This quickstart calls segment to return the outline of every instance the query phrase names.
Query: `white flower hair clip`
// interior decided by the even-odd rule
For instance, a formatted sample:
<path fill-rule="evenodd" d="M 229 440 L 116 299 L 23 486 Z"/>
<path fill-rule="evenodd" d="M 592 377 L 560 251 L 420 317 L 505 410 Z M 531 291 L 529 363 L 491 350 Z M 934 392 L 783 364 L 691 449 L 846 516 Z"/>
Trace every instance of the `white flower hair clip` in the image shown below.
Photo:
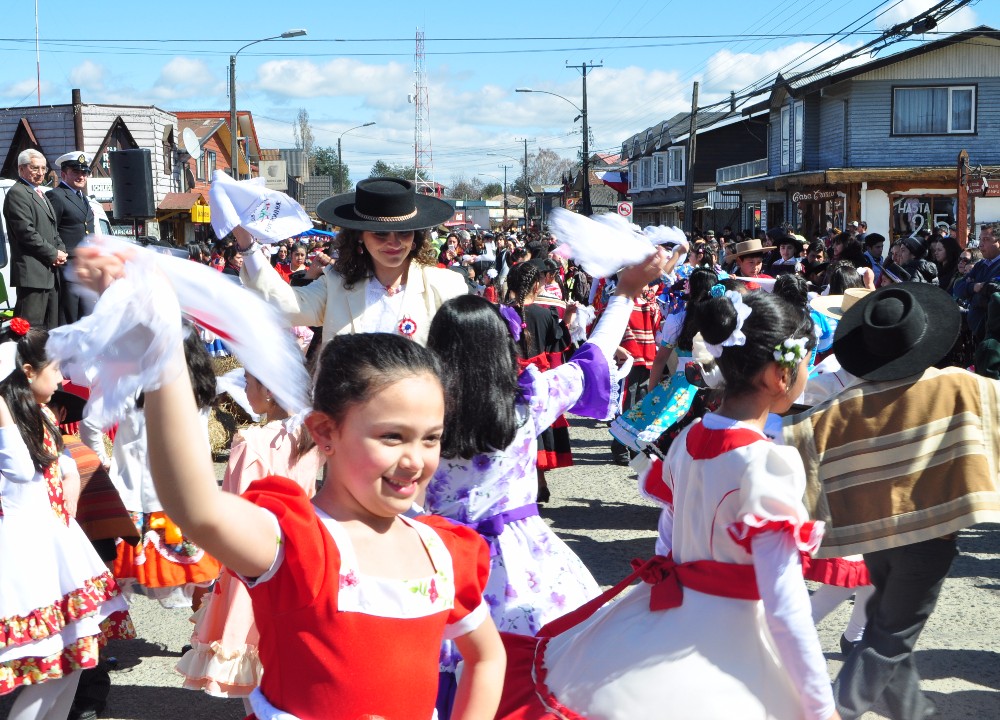
<path fill-rule="evenodd" d="M 725 292 L 725 298 L 731 302 L 737 315 L 735 328 L 731 334 L 722 342 L 718 344 L 705 343 L 705 348 L 713 358 L 719 359 L 725 347 L 744 346 L 746 342 L 746 335 L 741 331 L 746 319 L 752 313 L 752 308 L 745 304 L 740 293 L 731 290 Z"/>
<path fill-rule="evenodd" d="M 801 361 L 808 356 L 807 343 L 807 337 L 795 339 L 788 338 L 774 348 L 773 355 L 775 360 L 778 364 L 791 370 L 798 366 Z"/>

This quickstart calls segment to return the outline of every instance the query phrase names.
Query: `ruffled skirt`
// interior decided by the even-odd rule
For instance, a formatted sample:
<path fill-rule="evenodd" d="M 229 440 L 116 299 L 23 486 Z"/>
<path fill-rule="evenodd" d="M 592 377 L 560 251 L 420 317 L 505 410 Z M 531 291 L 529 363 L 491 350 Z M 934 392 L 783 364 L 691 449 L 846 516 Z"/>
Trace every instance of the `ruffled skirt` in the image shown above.
<path fill-rule="evenodd" d="M 531 680 L 536 698 L 556 717 L 614 720 L 655 717 L 709 720 L 797 720 L 802 717 L 799 697 L 779 659 L 767 630 L 761 602 L 711 596 L 685 587 L 682 606 L 670 610 L 650 612 L 650 585 L 643 583 L 574 628 L 540 643 L 532 660 Z"/>
<path fill-rule="evenodd" d="M 135 636 L 125 601 L 117 584 L 74 519 L 66 525 L 47 507 L 40 512 L 0 515 L 0 694 L 7 694 L 22 685 L 35 684 L 63 677 L 71 672 L 96 666 L 99 648 L 109 638 L 130 638 Z"/>

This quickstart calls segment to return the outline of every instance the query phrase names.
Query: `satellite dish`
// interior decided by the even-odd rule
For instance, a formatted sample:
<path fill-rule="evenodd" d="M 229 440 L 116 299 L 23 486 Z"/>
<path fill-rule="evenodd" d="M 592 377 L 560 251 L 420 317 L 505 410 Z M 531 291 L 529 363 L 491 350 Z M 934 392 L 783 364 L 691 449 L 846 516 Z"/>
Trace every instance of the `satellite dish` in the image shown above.
<path fill-rule="evenodd" d="M 197 136 L 191 128 L 185 128 L 182 132 L 181 143 L 182 149 L 190 155 L 194 159 L 199 159 L 202 153 L 202 149 Z"/>

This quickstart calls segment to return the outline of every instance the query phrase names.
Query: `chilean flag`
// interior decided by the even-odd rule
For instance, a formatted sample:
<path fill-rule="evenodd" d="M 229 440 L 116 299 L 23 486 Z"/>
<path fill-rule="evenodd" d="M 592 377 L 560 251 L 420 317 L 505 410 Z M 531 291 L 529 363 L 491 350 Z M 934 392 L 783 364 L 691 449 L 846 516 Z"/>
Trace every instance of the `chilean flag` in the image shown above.
<path fill-rule="evenodd" d="M 595 175 L 606 185 L 612 188 L 623 195 L 628 193 L 628 171 L 605 171 L 603 172 L 596 172 Z"/>

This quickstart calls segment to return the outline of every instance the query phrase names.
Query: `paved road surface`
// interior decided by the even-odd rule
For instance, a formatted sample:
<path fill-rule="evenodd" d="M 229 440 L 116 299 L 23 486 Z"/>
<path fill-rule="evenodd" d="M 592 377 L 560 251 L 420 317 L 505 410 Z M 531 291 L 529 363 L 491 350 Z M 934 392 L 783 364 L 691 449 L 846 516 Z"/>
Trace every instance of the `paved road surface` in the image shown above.
<path fill-rule="evenodd" d="M 936 610 L 921 638 L 916 655 L 926 689 L 937 704 L 941 720 L 1000 718 L 1000 526 L 980 526 L 962 533 L 960 555 L 955 561 Z M 549 473 L 552 500 L 541 513 L 588 566 L 602 585 L 611 585 L 628 572 L 630 559 L 652 555 L 657 515 L 655 508 L 638 497 L 629 469 L 609 465 L 608 436 L 605 426 L 587 421 L 574 421 L 575 467 Z M 106 717 L 116 720 L 158 720 L 164 717 L 188 720 L 236 720 L 243 717 L 241 702 L 220 700 L 180 688 L 179 677 L 172 670 L 191 630 L 186 611 L 165 611 L 156 604 L 139 597 L 131 610 L 141 639 L 112 646 L 122 669 L 112 674 L 113 687 Z M 819 626 L 832 678 L 841 667 L 838 640 L 850 610 L 844 605 Z M 0 715 L 5 715 L 10 698 L 0 699 Z M 869 712 L 863 720 L 875 720 L 884 716 Z"/>

